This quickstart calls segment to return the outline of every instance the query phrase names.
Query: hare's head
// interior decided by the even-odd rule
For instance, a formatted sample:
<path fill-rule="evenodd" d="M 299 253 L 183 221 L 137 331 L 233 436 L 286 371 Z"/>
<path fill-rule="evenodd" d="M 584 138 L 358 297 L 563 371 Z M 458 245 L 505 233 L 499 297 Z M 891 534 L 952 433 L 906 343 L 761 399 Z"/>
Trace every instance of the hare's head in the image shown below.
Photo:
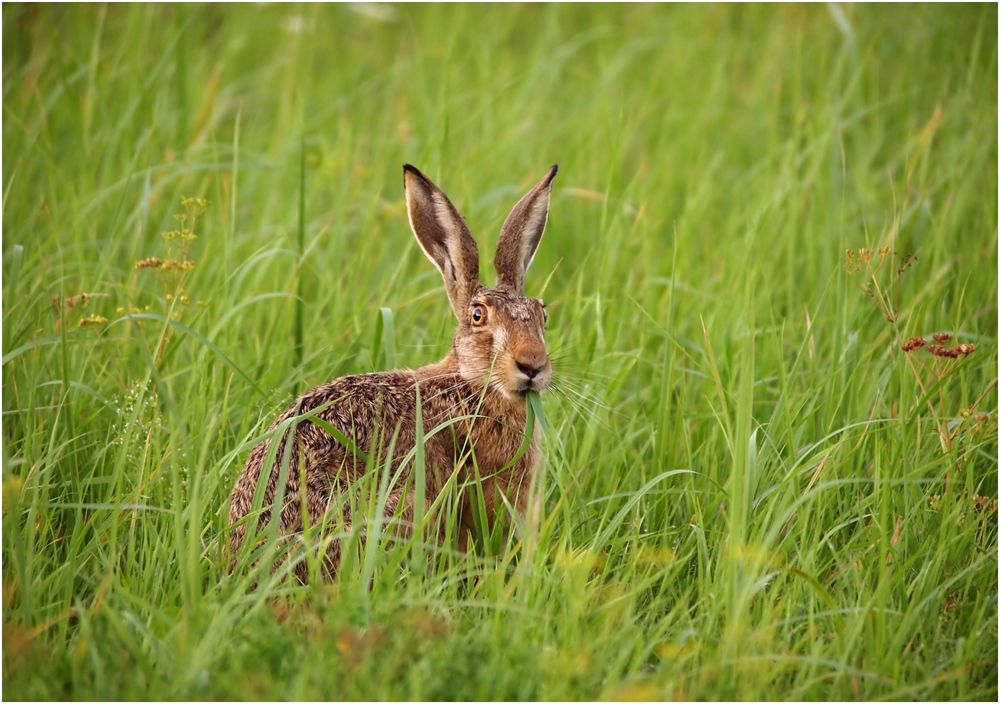
<path fill-rule="evenodd" d="M 510 399 L 523 398 L 528 390 L 544 391 L 552 380 L 552 366 L 545 348 L 544 333 L 546 317 L 544 302 L 523 295 L 525 273 L 533 258 L 546 225 L 552 181 L 558 169 L 554 165 L 542 180 L 518 202 L 507 218 L 500 233 L 494 263 L 499 280 L 493 289 L 480 284 L 478 249 L 465 221 L 442 191 L 414 167 L 406 164 L 403 171 L 409 220 L 421 248 L 442 274 L 449 299 L 459 323 L 452 346 L 462 378 L 475 384 L 488 385 Z"/>

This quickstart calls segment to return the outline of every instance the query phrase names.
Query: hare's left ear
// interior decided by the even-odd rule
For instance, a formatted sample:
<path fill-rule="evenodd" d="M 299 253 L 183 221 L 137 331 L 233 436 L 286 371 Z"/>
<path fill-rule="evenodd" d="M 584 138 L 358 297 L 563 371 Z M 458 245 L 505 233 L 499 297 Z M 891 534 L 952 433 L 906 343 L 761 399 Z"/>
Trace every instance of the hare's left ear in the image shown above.
<path fill-rule="evenodd" d="M 415 167 L 406 163 L 404 167 L 404 184 L 408 214 L 411 227 L 423 251 L 439 270 L 444 280 L 446 290 L 454 312 L 459 321 L 466 321 L 469 301 L 479 287 L 477 246 L 464 220 L 444 193 Z"/>
<path fill-rule="evenodd" d="M 542 180 L 517 203 L 507 218 L 500 233 L 494 263 L 498 276 L 498 287 L 508 288 L 518 293 L 523 293 L 525 273 L 534 256 L 546 225 L 551 191 L 551 184 L 558 170 L 558 165 L 553 165 Z"/>

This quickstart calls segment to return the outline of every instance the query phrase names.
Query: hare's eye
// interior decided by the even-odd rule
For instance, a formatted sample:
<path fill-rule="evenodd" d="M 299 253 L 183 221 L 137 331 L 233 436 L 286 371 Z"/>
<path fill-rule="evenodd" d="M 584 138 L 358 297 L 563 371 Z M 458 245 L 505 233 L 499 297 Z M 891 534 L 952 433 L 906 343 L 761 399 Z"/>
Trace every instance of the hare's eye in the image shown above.
<path fill-rule="evenodd" d="M 542 310 L 543 324 L 547 324 L 547 320 L 548 318 L 546 310 L 543 307 Z"/>
<path fill-rule="evenodd" d="M 483 306 L 478 304 L 473 307 L 472 316 L 472 321 L 475 326 L 480 326 L 485 324 L 487 316 L 486 308 Z"/>

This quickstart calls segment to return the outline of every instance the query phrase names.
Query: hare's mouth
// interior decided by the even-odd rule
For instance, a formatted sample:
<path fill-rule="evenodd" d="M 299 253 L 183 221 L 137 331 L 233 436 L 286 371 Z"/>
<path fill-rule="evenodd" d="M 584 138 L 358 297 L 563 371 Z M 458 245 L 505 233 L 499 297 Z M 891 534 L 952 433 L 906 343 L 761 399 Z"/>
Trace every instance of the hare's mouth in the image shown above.
<path fill-rule="evenodd" d="M 526 398 L 528 392 L 533 391 L 539 393 L 544 392 L 549 386 L 551 379 L 551 373 L 545 373 L 532 376 L 529 378 L 525 375 L 521 374 L 515 383 L 514 394 L 521 398 Z"/>
<path fill-rule="evenodd" d="M 546 390 L 546 386 L 540 386 L 532 384 L 528 384 L 510 392 L 508 392 L 508 396 L 518 399 L 520 401 L 526 401 L 529 392 L 542 393 Z"/>
<path fill-rule="evenodd" d="M 549 386 L 550 378 L 547 374 L 544 378 L 526 379 L 510 379 L 507 383 L 501 382 L 497 383 L 495 387 L 505 396 L 510 399 L 516 399 L 520 401 L 525 401 L 529 392 L 543 393 Z"/>

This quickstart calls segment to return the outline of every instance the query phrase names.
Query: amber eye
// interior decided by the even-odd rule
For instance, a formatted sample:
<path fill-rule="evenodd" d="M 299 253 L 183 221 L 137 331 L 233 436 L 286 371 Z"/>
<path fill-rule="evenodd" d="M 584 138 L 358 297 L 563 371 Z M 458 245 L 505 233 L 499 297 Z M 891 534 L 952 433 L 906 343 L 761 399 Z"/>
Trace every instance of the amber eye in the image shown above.
<path fill-rule="evenodd" d="M 474 326 L 481 326 L 485 324 L 487 316 L 487 312 L 486 307 L 480 304 L 476 304 L 473 308 L 472 315 L 472 321 Z"/>

